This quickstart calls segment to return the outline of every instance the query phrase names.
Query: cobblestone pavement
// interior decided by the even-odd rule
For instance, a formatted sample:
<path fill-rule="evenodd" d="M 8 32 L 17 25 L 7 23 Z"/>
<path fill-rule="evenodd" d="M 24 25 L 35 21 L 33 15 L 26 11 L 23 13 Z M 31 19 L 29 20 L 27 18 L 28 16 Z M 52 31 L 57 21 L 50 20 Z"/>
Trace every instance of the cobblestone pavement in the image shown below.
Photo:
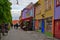
<path fill-rule="evenodd" d="M 40 33 L 33 31 L 25 31 L 21 30 L 17 29 L 19 30 L 13 29 L 11 29 L 8 34 L 7 36 L 3 36 L 2 40 L 58 40 L 56 39 L 51 38 L 53 37 L 48 37 L 41 33 Z"/>

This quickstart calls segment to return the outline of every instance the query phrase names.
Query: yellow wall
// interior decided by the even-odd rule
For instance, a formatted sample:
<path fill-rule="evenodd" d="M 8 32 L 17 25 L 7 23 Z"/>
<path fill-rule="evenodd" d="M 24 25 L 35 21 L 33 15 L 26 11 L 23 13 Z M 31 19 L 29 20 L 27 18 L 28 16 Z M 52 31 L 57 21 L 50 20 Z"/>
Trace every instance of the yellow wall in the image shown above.
<path fill-rule="evenodd" d="M 40 9 L 41 11 L 40 6 L 40 5 L 39 5 L 35 7 L 35 19 L 39 19 L 40 15 L 40 11 L 41 13 Z"/>
<path fill-rule="evenodd" d="M 40 9 L 40 8 L 38 8 L 36 7 L 35 15 L 35 19 L 42 19 L 42 15 L 44 14 L 44 18 L 52 17 L 54 20 L 54 0 L 51 0 L 52 4 L 51 5 L 51 9 L 47 11 L 45 11 L 45 1 L 44 0 L 40 0 L 37 2 L 41 4 L 41 7 L 41 12 L 38 16 L 37 13 L 39 12 L 38 9 Z M 45 21 L 45 31 L 46 29 L 46 19 Z M 53 30 L 53 21 L 52 23 L 52 32 Z"/>
<path fill-rule="evenodd" d="M 44 14 L 45 17 L 43 18 L 47 18 L 50 17 L 54 18 L 54 0 L 50 0 L 52 1 L 51 8 L 50 10 L 46 11 L 45 12 L 45 7 L 44 0 L 40 0 L 41 2 L 41 7 L 42 5 L 41 12 L 41 13 L 39 18 L 43 19 L 42 18 L 41 14 L 42 16 Z M 46 27 L 47 27 L 46 23 L 46 19 L 45 22 L 45 30 L 46 32 Z M 52 25 L 52 31 L 51 31 L 53 34 L 53 24 Z M 53 20 L 52 22 L 53 23 Z"/>
<path fill-rule="evenodd" d="M 45 14 L 45 18 L 52 16 L 54 16 L 54 0 L 52 0 L 51 9 L 51 10 L 46 11 Z"/>
<path fill-rule="evenodd" d="M 44 0 L 39 0 L 38 4 L 39 2 L 41 4 L 41 12 L 40 14 L 35 16 L 35 19 L 42 19 L 42 15 L 45 14 L 45 18 L 52 16 L 54 16 L 54 0 L 52 0 L 51 10 L 49 10 L 45 12 L 45 5 Z M 40 8 L 38 8 L 36 7 L 36 11 L 37 9 L 36 13 L 37 15 L 38 9 L 40 9 Z"/>

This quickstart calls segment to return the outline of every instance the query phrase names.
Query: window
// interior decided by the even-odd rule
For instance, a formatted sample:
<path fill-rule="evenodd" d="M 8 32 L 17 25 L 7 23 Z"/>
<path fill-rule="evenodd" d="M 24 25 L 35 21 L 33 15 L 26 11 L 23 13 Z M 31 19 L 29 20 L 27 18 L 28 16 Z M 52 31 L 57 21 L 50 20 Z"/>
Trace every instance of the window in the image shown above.
<path fill-rule="evenodd" d="M 46 30 L 47 32 L 51 32 L 52 30 L 52 17 L 48 18 L 46 20 Z"/>
<path fill-rule="evenodd" d="M 56 5 L 57 7 L 60 6 L 60 0 L 56 0 Z"/>
<path fill-rule="evenodd" d="M 41 12 L 41 5 L 39 5 L 38 7 L 37 5 L 36 12 L 37 12 L 36 15 L 39 15 Z"/>
<path fill-rule="evenodd" d="M 51 9 L 51 2 L 52 4 L 51 0 L 45 0 L 45 11 L 46 11 Z"/>
<path fill-rule="evenodd" d="M 26 13 L 26 18 L 30 17 L 30 13 Z"/>
<path fill-rule="evenodd" d="M 39 30 L 41 30 L 41 28 L 42 20 L 39 20 Z"/>

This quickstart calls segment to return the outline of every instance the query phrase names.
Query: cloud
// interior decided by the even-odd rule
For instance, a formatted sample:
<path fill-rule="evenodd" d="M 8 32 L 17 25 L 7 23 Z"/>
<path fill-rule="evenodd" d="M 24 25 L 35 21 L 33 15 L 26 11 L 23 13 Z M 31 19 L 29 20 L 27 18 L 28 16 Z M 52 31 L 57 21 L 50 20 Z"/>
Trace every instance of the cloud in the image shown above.
<path fill-rule="evenodd" d="M 18 0 L 19 5 L 18 3 L 18 5 L 16 4 L 18 2 L 16 0 L 10 0 L 10 1 L 12 4 L 11 8 L 12 7 L 11 13 L 12 13 L 13 20 L 19 19 L 19 17 L 21 14 L 21 10 L 23 10 L 27 5 L 31 3 L 31 2 L 35 3 L 39 0 Z"/>

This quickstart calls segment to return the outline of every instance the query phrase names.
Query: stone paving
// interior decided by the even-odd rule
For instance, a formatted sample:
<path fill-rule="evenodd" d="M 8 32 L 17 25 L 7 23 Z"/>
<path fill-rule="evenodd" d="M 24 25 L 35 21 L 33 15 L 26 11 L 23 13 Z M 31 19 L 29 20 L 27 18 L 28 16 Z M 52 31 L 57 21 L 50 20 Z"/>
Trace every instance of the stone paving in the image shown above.
<path fill-rule="evenodd" d="M 58 40 L 56 39 L 51 38 L 53 37 L 48 37 L 41 33 L 33 31 L 25 31 L 18 29 L 19 30 L 13 29 L 11 29 L 8 34 L 7 36 L 3 36 L 2 40 Z"/>

